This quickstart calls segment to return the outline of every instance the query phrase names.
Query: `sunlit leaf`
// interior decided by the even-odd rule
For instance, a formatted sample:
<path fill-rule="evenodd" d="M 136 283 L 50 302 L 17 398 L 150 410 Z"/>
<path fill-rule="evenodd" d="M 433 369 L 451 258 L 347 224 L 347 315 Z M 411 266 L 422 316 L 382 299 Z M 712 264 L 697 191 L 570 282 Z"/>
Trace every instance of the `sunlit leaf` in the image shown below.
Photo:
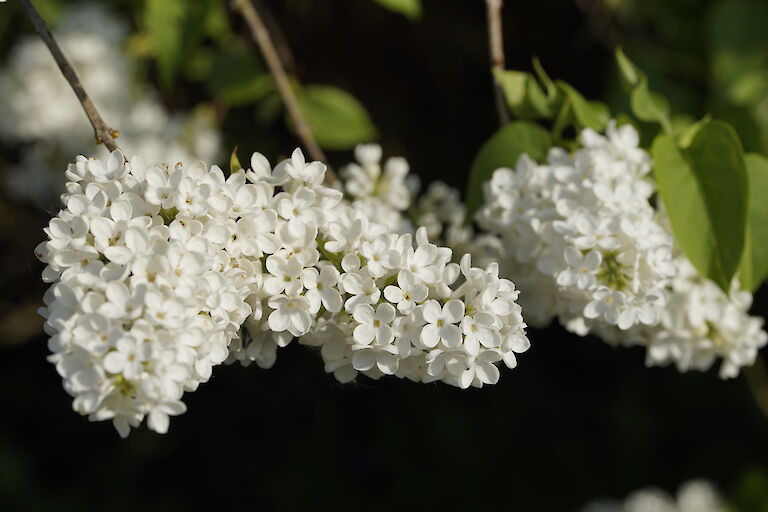
<path fill-rule="evenodd" d="M 413 21 L 420 20 L 422 13 L 422 4 L 421 0 L 374 0 L 374 1 L 387 9 L 400 14 Z"/>
<path fill-rule="evenodd" d="M 630 103 L 634 114 L 639 120 L 649 122 L 656 122 L 660 124 L 666 133 L 672 133 L 672 126 L 669 118 L 670 110 L 670 106 L 668 100 L 661 95 L 650 91 L 646 82 L 642 81 L 635 86 L 630 95 Z"/>
<path fill-rule="evenodd" d="M 507 105 L 514 116 L 520 118 L 552 118 L 562 102 L 562 95 L 556 87 L 548 88 L 546 92 L 532 74 L 526 72 L 505 70 L 495 72 L 495 78 L 502 87 Z"/>
<path fill-rule="evenodd" d="M 376 137 L 376 130 L 365 108 L 358 100 L 348 93 L 336 87 L 324 85 L 308 85 L 299 89 L 297 96 L 300 107 L 319 145 L 325 149 L 338 150 L 349 149 L 359 143 L 371 141 Z"/>
<path fill-rule="evenodd" d="M 234 173 L 242 169 L 244 169 L 238 157 L 237 152 L 238 146 L 235 146 L 232 151 L 230 157 L 230 173 Z"/>
<path fill-rule="evenodd" d="M 578 91 L 568 84 L 560 80 L 555 83 L 566 95 L 576 121 L 579 127 L 590 128 L 597 131 L 601 131 L 605 128 L 610 116 L 607 106 L 599 102 L 586 100 Z"/>
<path fill-rule="evenodd" d="M 663 134 L 656 138 L 651 151 L 660 195 L 669 218 L 677 244 L 701 274 L 711 279 L 724 290 L 728 290 L 731 279 L 739 266 L 743 250 L 747 208 L 748 181 L 741 144 L 733 129 L 724 122 L 710 121 L 700 127 L 694 135 L 688 148 L 680 148 L 672 137 Z"/>

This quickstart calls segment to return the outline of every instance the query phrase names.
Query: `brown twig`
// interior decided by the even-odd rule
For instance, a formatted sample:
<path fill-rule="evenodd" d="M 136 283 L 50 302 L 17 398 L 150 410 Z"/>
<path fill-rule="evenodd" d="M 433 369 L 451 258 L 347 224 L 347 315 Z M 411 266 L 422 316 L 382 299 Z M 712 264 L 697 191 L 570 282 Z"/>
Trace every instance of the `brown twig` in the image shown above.
<path fill-rule="evenodd" d="M 58 44 L 48 28 L 46 23 L 32 4 L 30 0 L 20 0 L 21 4 L 37 33 L 46 45 L 63 75 L 72 88 L 81 104 L 93 128 L 97 144 L 103 144 L 111 151 L 119 149 L 114 139 L 119 136 L 119 132 L 109 127 L 102 118 L 85 90 L 72 66 L 62 52 Z"/>
<path fill-rule="evenodd" d="M 327 167 L 326 176 L 326 183 L 333 184 L 339 181 L 329 164 L 325 155 L 317 143 L 308 124 L 303 116 L 287 74 L 262 18 L 253 4 L 251 0 L 231 0 L 231 7 L 243 17 L 268 66 L 277 86 L 278 91 L 289 115 L 292 120 L 297 134 L 309 153 L 312 159 L 326 163 Z"/>
<path fill-rule="evenodd" d="M 493 79 L 496 108 L 500 126 L 503 126 L 510 121 L 501 84 L 497 78 L 497 73 L 505 70 L 505 60 L 503 46 L 503 36 L 501 14 L 503 0 L 486 0 L 489 37 L 489 49 Z"/>

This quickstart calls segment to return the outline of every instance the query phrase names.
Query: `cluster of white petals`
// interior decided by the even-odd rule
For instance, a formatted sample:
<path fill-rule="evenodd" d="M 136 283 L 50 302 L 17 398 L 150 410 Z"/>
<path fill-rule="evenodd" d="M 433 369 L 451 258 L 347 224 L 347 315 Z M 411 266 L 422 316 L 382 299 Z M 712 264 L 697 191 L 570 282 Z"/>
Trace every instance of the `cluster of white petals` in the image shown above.
<path fill-rule="evenodd" d="M 430 243 L 423 228 L 414 235 L 393 233 L 390 227 L 367 216 L 338 190 L 324 185 L 325 165 L 306 161 L 298 149 L 290 158 L 273 168 L 262 155 L 254 153 L 249 171 L 240 170 L 227 177 L 217 166 L 147 165 L 138 157 L 126 162 L 118 151 L 102 161 L 80 157 L 67 169 L 67 192 L 61 197 L 65 206 L 45 230 L 50 240 L 38 246 L 37 255 L 48 264 L 42 277 L 53 284 L 45 296 L 46 330 L 50 336 L 51 358 L 74 400 L 74 410 L 95 420 L 111 419 L 122 436 L 148 416 L 148 427 L 163 433 L 168 427 L 168 416 L 185 411 L 182 394 L 210 378 L 212 367 L 226 360 L 271 367 L 278 349 L 297 337 L 302 344 L 319 347 L 326 369 L 344 383 L 361 373 L 373 378 L 390 375 L 426 382 L 439 380 L 463 388 L 497 383 L 501 360 L 509 368 L 516 366 L 516 355 L 529 347 L 515 285 L 499 276 L 496 264 L 483 269 L 471 267 L 469 255 L 452 264 L 452 250 Z"/>
<path fill-rule="evenodd" d="M 701 480 L 692 480 L 681 486 L 675 498 L 659 488 L 648 488 L 637 491 L 629 495 L 623 503 L 611 501 L 598 501 L 583 507 L 582 512 L 725 512 L 729 509 L 723 501 L 718 492 L 711 483 Z"/>
<path fill-rule="evenodd" d="M 408 219 L 402 213 L 410 207 L 412 198 L 412 184 L 408 183 L 409 165 L 403 157 L 390 157 L 382 164 L 382 148 L 377 144 L 360 144 L 354 150 L 356 161 L 341 168 L 339 175 L 343 182 L 344 194 L 363 215 L 387 226 L 392 230 L 403 233 L 414 230 Z"/>
<path fill-rule="evenodd" d="M 680 371 L 707 370 L 720 357 L 720 377 L 727 378 L 737 376 L 741 367 L 753 364 L 758 350 L 768 342 L 762 319 L 748 315 L 752 294 L 741 290 L 735 278 L 727 295 L 712 282 L 700 276 L 687 259 L 676 255 L 668 219 L 649 202 L 656 190 L 653 181 L 645 178 L 650 169 L 650 156 L 638 146 L 638 136 L 633 127 L 609 124 L 605 137 L 588 129 L 581 133 L 582 146 L 570 156 L 561 149 L 551 149 L 547 164 L 538 164 L 523 154 L 515 169 L 497 169 L 485 187 L 485 203 L 476 216 L 478 223 L 501 238 L 501 249 L 478 238 L 445 237 L 449 246 L 477 254 L 489 254 L 488 248 L 501 250 L 502 274 L 515 281 L 524 292 L 521 301 L 528 323 L 542 327 L 556 317 L 570 330 L 582 336 L 591 331 L 610 343 L 639 344 L 647 348 L 647 365 L 675 364 Z"/>
<path fill-rule="evenodd" d="M 180 164 L 148 166 L 138 157 L 127 163 L 119 152 L 113 152 L 105 162 L 81 157 L 67 169 L 67 191 L 62 197 L 64 207 L 45 230 L 50 240 L 41 244 L 35 252 L 47 264 L 42 279 L 53 284 L 45 294 L 44 318 L 52 361 L 63 379 L 65 388 L 74 398 L 73 409 L 95 420 L 111 419 L 123 437 L 147 415 L 149 428 L 162 433 L 168 429 L 168 416 L 184 412 L 182 394 L 209 379 L 213 367 L 228 357 L 228 345 L 251 310 L 245 301 L 255 281 L 254 263 L 232 252 L 226 232 L 244 210 L 255 211 L 259 206 L 250 204 L 243 171 L 226 179 L 220 168 L 207 169 L 202 162 L 187 168 Z"/>
<path fill-rule="evenodd" d="M 356 151 L 362 165 L 345 173 L 354 184 L 345 188 L 355 201 L 343 201 L 341 192 L 322 185 L 324 168 L 317 162 L 306 165 L 300 152 L 271 171 L 268 162 L 258 155 L 253 158 L 250 178 L 255 182 L 281 187 L 272 204 L 278 224 L 274 229 L 283 246 L 267 255 L 259 293 L 248 298 L 255 312 L 245 323 L 250 336 L 238 350 L 232 350 L 232 357 L 245 362 L 253 360 L 265 368 L 273 365 L 276 349 L 297 336 L 302 344 L 320 347 L 326 370 L 343 382 L 353 380 L 359 372 L 375 379 L 386 374 L 427 382 L 439 380 L 461 387 L 496 383 L 499 377 L 495 363 L 503 360 L 508 367 L 516 366 L 515 353 L 524 352 L 529 346 L 514 284 L 498 277 L 498 266 L 490 265 L 485 270 L 471 266 L 469 256 L 464 257 L 460 265 L 451 262 L 452 250 L 430 243 L 423 228 L 414 234 L 393 232 L 391 225 L 374 214 L 382 207 L 366 208 L 377 201 L 394 209 L 406 208 L 409 195 L 401 187 L 408 167 L 402 160 L 393 171 L 378 175 L 376 146 L 364 146 Z M 377 180 L 379 193 L 366 185 Z"/>
<path fill-rule="evenodd" d="M 672 237 L 656 220 L 656 213 L 649 199 L 654 190 L 652 184 L 644 179 L 650 168 L 650 160 L 647 153 L 638 147 L 638 135 L 630 125 L 618 127 L 610 123 L 605 137 L 587 128 L 581 135 L 582 147 L 570 155 L 560 147 L 551 150 L 546 164 L 537 164 L 525 154 L 520 158 L 515 169 L 497 169 L 485 187 L 485 203 L 476 217 L 481 226 L 500 236 L 506 256 L 504 270 L 525 291 L 523 305 L 528 319 L 540 325 L 548 323 L 555 315 L 570 330 L 582 335 L 593 329 L 616 327 L 623 331 L 637 325 L 656 325 L 659 311 L 667 301 L 666 287 L 676 272 L 672 257 Z"/>
<path fill-rule="evenodd" d="M 149 86 L 140 81 L 133 62 L 124 50 L 128 32 L 127 27 L 101 4 L 89 2 L 68 7 L 54 30 L 57 40 L 104 119 L 122 132 L 118 143 L 129 154 L 140 154 L 148 161 L 214 161 L 221 153 L 220 135 L 211 109 L 202 106 L 188 113 L 169 113 Z M 85 122 L 82 107 L 45 46 L 35 34 L 21 38 L 11 50 L 6 64 L 0 71 L 0 140 L 20 147 L 20 160 L 9 168 L 3 179 L 14 197 L 42 201 L 56 198 L 65 189 L 60 166 L 75 154 L 106 155 L 106 150 L 96 145 L 91 127 Z"/>
<path fill-rule="evenodd" d="M 684 255 L 675 259 L 678 274 L 669 286 L 669 303 L 660 313 L 660 322 L 655 326 L 632 330 L 623 336 L 628 342 L 641 343 L 647 347 L 646 361 L 648 365 L 664 365 L 672 363 L 681 371 L 698 370 L 708 370 L 719 357 L 722 361 L 718 370 L 722 379 L 736 377 L 742 367 L 754 365 L 758 350 L 768 343 L 768 334 L 763 329 L 764 322 L 762 318 L 749 315 L 748 311 L 752 303 L 752 293 L 740 289 L 738 279 L 733 279 L 728 295 L 713 282 L 701 277 Z"/>

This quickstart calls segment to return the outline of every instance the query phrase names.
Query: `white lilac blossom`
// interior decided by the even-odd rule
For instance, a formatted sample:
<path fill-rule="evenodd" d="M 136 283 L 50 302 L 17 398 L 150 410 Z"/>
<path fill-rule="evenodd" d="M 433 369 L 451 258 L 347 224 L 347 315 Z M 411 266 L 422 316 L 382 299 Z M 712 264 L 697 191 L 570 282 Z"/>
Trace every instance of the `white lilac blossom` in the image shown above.
<path fill-rule="evenodd" d="M 255 310 L 245 324 L 249 336 L 234 342 L 230 358 L 267 367 L 274 363 L 276 350 L 297 336 L 301 344 L 320 347 L 326 370 L 343 382 L 350 381 L 359 373 L 375 378 L 388 374 L 425 382 L 439 380 L 461 387 L 496 383 L 499 371 L 492 364 L 503 360 L 511 368 L 516 364 L 515 355 L 529 348 L 517 299 L 519 293 L 510 281 L 500 278 L 495 264 L 483 269 L 471 267 L 469 255 L 464 257 L 460 265 L 451 262 L 452 250 L 429 243 L 425 228 L 413 233 L 393 233 L 391 228 L 358 203 L 373 198 L 394 209 L 407 207 L 407 191 L 400 189 L 407 167 L 391 176 L 357 167 L 356 184 L 345 188 L 355 201 L 344 201 L 340 192 L 322 185 L 324 167 L 316 162 L 307 164 L 298 150 L 290 160 L 277 165 L 273 171 L 264 157 L 255 154 L 248 176 L 254 183 L 281 189 L 264 208 L 278 212 L 274 232 L 283 246 L 264 257 L 263 285 L 249 299 Z M 357 150 L 359 160 L 370 167 L 381 157 L 375 146 L 364 146 Z M 372 175 L 378 179 L 382 196 L 370 196 L 376 188 L 368 187 Z M 485 329 L 484 345 L 475 342 L 475 331 Z M 445 315 L 431 315 L 435 308 L 452 312 Z M 435 330 L 449 335 L 435 337 Z M 466 324 L 469 336 L 460 330 Z"/>
<path fill-rule="evenodd" d="M 126 161 L 115 151 L 104 161 L 80 157 L 67 169 L 67 191 L 62 197 L 64 207 L 45 230 L 49 238 L 35 252 L 47 265 L 42 278 L 52 284 L 45 297 L 46 332 L 50 335 L 51 358 L 73 399 L 74 410 L 95 420 L 111 419 L 122 436 L 147 417 L 149 427 L 161 433 L 168 429 L 168 416 L 185 412 L 182 396 L 210 378 L 213 366 L 228 360 L 269 368 L 275 362 L 276 350 L 297 338 L 301 344 L 319 347 L 327 371 L 344 383 L 361 373 L 373 378 L 390 375 L 426 382 L 439 380 L 463 388 L 497 383 L 499 362 L 513 369 L 517 355 L 529 347 L 515 285 L 499 276 L 498 266 L 472 267 L 468 255 L 451 264 L 452 250 L 429 243 L 425 229 L 398 235 L 344 199 L 340 191 L 323 185 L 325 165 L 306 161 L 298 149 L 291 158 L 272 168 L 264 156 L 254 153 L 250 168 L 227 176 L 217 167 L 198 163 L 191 166 L 146 165 L 140 157 Z"/>
<path fill-rule="evenodd" d="M 619 502 L 604 500 L 593 502 L 583 508 L 581 512 L 725 512 L 729 510 L 715 487 L 709 482 L 702 480 L 693 480 L 682 484 L 675 497 L 660 489 L 651 487 L 634 492 L 627 497 L 623 503 Z"/>
<path fill-rule="evenodd" d="M 623 331 L 637 325 L 651 326 L 658 323 L 659 311 L 667 302 L 666 286 L 675 273 L 672 257 L 672 236 L 656 222 L 654 208 L 649 200 L 654 186 L 644 178 L 650 169 L 650 159 L 646 152 L 637 147 L 638 135 L 631 126 L 618 126 L 611 122 L 605 136 L 588 129 L 581 133 L 582 147 L 570 155 L 560 148 L 552 148 L 546 164 L 537 164 L 525 154 L 520 158 L 515 169 L 497 169 L 485 187 L 485 202 L 476 219 L 483 227 L 500 236 L 506 254 L 503 267 L 506 275 L 525 289 L 523 307 L 534 323 L 545 324 L 555 316 L 570 330 L 582 335 L 594 328 L 611 326 Z"/>
<path fill-rule="evenodd" d="M 676 257 L 677 275 L 669 287 L 669 304 L 660 312 L 660 322 L 656 326 L 637 329 L 623 334 L 622 338 L 628 342 L 641 343 L 647 347 L 646 361 L 648 365 L 664 365 L 672 363 L 681 371 L 697 370 L 702 371 L 709 369 L 717 359 L 721 359 L 719 373 L 722 378 L 732 378 L 738 375 L 741 368 L 754 364 L 758 350 L 768 343 L 768 334 L 763 329 L 763 318 L 750 316 L 748 312 L 752 302 L 752 293 L 740 289 L 738 280 L 734 279 L 727 295 L 715 283 L 700 276 L 687 259 L 683 255 Z"/>
<path fill-rule="evenodd" d="M 220 154 L 220 138 L 212 112 L 202 107 L 188 113 L 169 113 L 150 89 L 138 80 L 141 75 L 135 72 L 134 63 L 121 48 L 126 44 L 127 27 L 102 5 L 88 1 L 68 9 L 54 29 L 57 40 L 101 114 L 113 126 L 120 129 L 119 145 L 129 154 L 141 154 L 146 161 L 214 161 Z M 64 184 L 59 167 L 61 162 L 69 160 L 73 154 L 93 154 L 106 156 L 106 150 L 95 145 L 92 129 L 86 124 L 82 108 L 45 46 L 35 35 L 22 38 L 11 50 L 7 63 L 0 72 L 0 140 L 20 146 L 21 161 L 9 167 L 5 180 L 14 197 L 46 202 L 63 192 Z"/>
<path fill-rule="evenodd" d="M 382 164 L 382 148 L 376 144 L 360 144 L 354 150 L 356 161 L 342 168 L 339 173 L 344 185 L 344 193 L 353 203 L 354 207 L 367 217 L 388 226 L 393 230 L 400 232 L 412 229 L 406 218 L 401 214 L 411 205 L 411 192 L 406 180 L 409 170 L 409 163 L 403 157 L 390 157 Z"/>
<path fill-rule="evenodd" d="M 429 239 L 439 241 L 452 249 L 456 255 L 468 253 L 472 255 L 473 260 L 482 266 L 502 260 L 503 252 L 501 242 L 497 235 L 485 233 L 478 233 L 467 220 L 467 213 L 465 205 L 460 201 L 460 192 L 441 181 L 431 183 L 424 194 L 419 197 L 415 205 L 407 212 L 414 225 L 426 227 Z M 414 190 L 414 196 L 419 190 Z"/>
<path fill-rule="evenodd" d="M 675 364 L 680 371 L 709 369 L 719 357 L 721 378 L 735 377 L 742 367 L 753 364 L 758 350 L 768 342 L 762 319 L 748 315 L 753 295 L 740 289 L 735 278 L 727 295 L 710 281 L 700 276 L 684 255 L 675 255 L 669 223 L 663 211 L 656 210 L 648 200 L 655 190 L 653 181 L 644 179 L 650 168 L 650 157 L 637 147 L 638 137 L 632 126 L 617 127 L 611 122 L 605 137 L 586 129 L 581 136 L 583 147 L 570 156 L 560 149 L 552 149 L 547 164 L 537 164 L 525 155 L 519 159 L 516 169 L 498 169 L 485 187 L 486 202 L 478 213 L 478 222 L 501 239 L 505 255 L 500 257 L 503 273 L 525 291 L 521 299 L 528 323 L 542 327 L 557 316 L 567 328 L 581 335 L 591 331 L 610 343 L 641 344 L 647 348 L 647 365 Z M 448 245 L 476 253 L 470 236 L 468 245 L 461 239 L 447 237 Z"/>
<path fill-rule="evenodd" d="M 53 284 L 45 294 L 45 328 L 49 336 L 50 359 L 63 379 L 65 389 L 74 397 L 73 408 L 93 420 L 110 420 L 123 437 L 146 416 L 150 428 L 163 434 L 168 428 L 168 416 L 185 412 L 182 395 L 210 378 L 212 367 L 227 359 L 229 343 L 252 310 L 245 300 L 257 281 L 254 262 L 228 253 L 226 225 L 233 218 L 231 198 L 238 189 L 246 187 L 244 171 L 226 178 L 218 167 L 207 168 L 202 162 L 189 167 L 160 165 L 148 166 L 138 157 L 126 162 L 117 150 L 105 162 L 81 157 L 67 169 L 67 192 L 61 196 L 64 207 L 45 229 L 50 241 L 42 243 L 35 252 L 47 264 L 42 279 Z M 184 195 L 180 191 L 192 189 L 194 193 Z"/>

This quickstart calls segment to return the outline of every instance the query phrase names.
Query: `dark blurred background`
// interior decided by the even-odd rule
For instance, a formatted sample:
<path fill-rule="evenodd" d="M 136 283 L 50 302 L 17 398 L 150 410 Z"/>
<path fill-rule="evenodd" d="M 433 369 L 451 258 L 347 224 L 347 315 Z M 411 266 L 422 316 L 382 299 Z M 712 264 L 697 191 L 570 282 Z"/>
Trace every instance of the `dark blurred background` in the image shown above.
<path fill-rule="evenodd" d="M 387 379 L 341 385 L 324 372 L 319 355 L 295 344 L 280 351 L 274 369 L 219 367 L 210 382 L 184 397 L 190 411 L 172 420 L 169 433 L 162 437 L 142 428 L 121 441 L 109 422 L 91 423 L 74 413 L 53 367 L 46 362 L 46 338 L 35 310 L 42 302 L 41 264 L 31 255 L 56 201 L 22 202 L 5 190 L 0 201 L 0 237 L 3 271 L 0 275 L 0 510 L 164 510 L 221 509 L 305 510 L 311 507 L 372 510 L 421 509 L 572 511 L 599 497 L 619 498 L 652 484 L 672 492 L 692 477 L 712 480 L 739 511 L 768 510 L 768 425 L 744 377 L 722 382 L 716 372 L 680 374 L 673 368 L 645 368 L 643 349 L 614 348 L 594 338 L 577 338 L 558 327 L 529 331 L 533 346 L 514 371 L 504 371 L 498 386 L 466 391 Z M 411 20 L 370 0 L 289 0 L 264 2 L 280 26 L 293 55 L 292 69 L 302 82 L 334 85 L 352 94 L 365 106 L 387 155 L 404 155 L 425 184 L 438 178 L 462 189 L 475 152 L 497 127 L 488 64 L 484 1 L 478 0 L 424 0 L 422 16 Z M 648 73 L 653 88 L 671 98 L 675 112 L 699 116 L 712 111 L 738 125 L 748 149 L 765 152 L 768 79 L 768 4 L 763 0 L 506 0 L 503 14 L 508 68 L 530 70 L 530 58 L 537 54 L 551 76 L 566 80 L 590 98 L 607 99 L 617 113 L 625 107 L 613 63 L 613 47 L 618 44 Z M 265 115 L 264 98 L 232 105 L 211 94 L 206 70 L 180 70 L 163 85 L 152 52 L 138 52 L 141 74 L 159 88 L 161 101 L 171 110 L 189 109 L 201 102 L 214 102 L 227 153 L 238 144 L 243 155 L 257 149 L 275 159 L 298 144 L 280 115 Z M 0 7 L 0 63 L 4 63 L 15 41 L 32 31 L 13 0 Z M 104 1 L 142 35 L 141 0 Z M 0 173 L 19 155 L 15 144 L 1 143 Z M 328 151 L 331 162 L 338 166 L 352 159 L 349 149 Z M 61 15 L 74 1 L 43 3 L 51 16 Z M 205 51 L 224 46 L 217 38 L 202 35 L 198 45 Z M 229 17 L 230 37 L 240 38 L 246 27 Z M 764 316 L 768 307 L 764 294 L 758 294 L 754 312 Z"/>

